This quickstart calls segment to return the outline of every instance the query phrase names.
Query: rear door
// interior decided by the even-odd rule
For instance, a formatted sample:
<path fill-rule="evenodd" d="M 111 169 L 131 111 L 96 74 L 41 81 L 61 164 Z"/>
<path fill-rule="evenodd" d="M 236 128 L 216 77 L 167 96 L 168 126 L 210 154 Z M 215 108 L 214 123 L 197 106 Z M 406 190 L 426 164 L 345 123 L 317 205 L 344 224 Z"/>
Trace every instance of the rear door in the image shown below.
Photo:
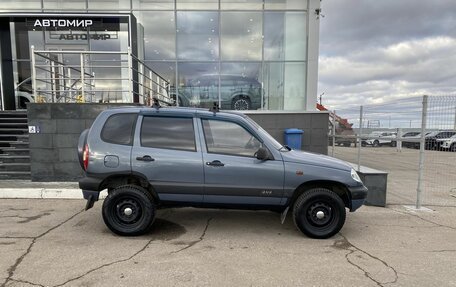
<path fill-rule="evenodd" d="M 280 205 L 283 195 L 284 173 L 284 165 L 282 159 L 274 159 L 263 161 L 256 158 L 255 153 L 263 144 L 257 135 L 242 124 L 234 121 L 211 118 L 202 118 L 200 124 L 202 138 L 205 181 L 204 203 L 243 206 L 249 205 L 262 206 L 273 206 Z"/>
<path fill-rule="evenodd" d="M 199 141 L 195 134 L 195 126 L 193 117 L 158 116 L 156 115 L 144 115 L 139 117 L 139 123 L 136 128 L 135 139 L 131 158 L 133 171 L 145 175 L 158 194 L 161 201 L 176 202 L 198 203 L 202 202 L 203 180 L 203 167 Z"/>

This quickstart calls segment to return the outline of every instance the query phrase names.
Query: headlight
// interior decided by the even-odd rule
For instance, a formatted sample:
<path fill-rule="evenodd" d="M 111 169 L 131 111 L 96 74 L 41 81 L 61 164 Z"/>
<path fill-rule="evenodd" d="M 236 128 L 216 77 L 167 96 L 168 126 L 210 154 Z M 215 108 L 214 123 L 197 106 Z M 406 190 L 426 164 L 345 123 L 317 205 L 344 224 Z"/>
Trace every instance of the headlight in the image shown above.
<path fill-rule="evenodd" d="M 353 169 L 351 169 L 351 177 L 356 181 L 362 183 L 362 181 L 359 176 L 357 172 Z"/>

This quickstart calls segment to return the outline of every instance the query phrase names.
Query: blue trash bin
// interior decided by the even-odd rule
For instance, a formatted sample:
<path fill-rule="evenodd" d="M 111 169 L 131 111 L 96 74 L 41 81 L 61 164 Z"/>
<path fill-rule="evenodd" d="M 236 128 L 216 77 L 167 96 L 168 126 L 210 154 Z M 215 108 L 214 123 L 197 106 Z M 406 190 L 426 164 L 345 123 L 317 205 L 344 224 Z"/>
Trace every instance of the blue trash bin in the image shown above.
<path fill-rule="evenodd" d="M 284 133 L 285 145 L 286 145 L 293 149 L 297 150 L 301 150 L 303 130 L 298 129 L 294 128 L 289 128 L 291 129 L 285 129 Z"/>

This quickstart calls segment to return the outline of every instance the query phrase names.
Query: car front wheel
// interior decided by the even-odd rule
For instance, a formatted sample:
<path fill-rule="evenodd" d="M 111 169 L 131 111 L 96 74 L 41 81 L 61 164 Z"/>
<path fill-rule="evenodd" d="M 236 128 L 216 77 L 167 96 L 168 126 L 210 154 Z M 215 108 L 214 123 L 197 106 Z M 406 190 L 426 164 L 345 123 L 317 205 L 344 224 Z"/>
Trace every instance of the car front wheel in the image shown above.
<path fill-rule="evenodd" d="M 111 231 L 119 235 L 132 236 L 140 235 L 146 233 L 152 225 L 155 218 L 155 210 L 156 210 L 153 198 L 148 191 L 138 186 L 130 185 L 125 185 L 113 189 L 108 195 L 104 201 L 102 209 L 103 220 Z"/>
<path fill-rule="evenodd" d="M 312 238 L 316 238 L 321 239 L 328 238 L 338 233 L 344 224 L 346 216 L 345 206 L 341 198 L 331 190 L 323 188 L 315 188 L 307 191 L 300 195 L 294 204 L 293 213 L 294 222 L 297 228 L 306 235 Z"/>

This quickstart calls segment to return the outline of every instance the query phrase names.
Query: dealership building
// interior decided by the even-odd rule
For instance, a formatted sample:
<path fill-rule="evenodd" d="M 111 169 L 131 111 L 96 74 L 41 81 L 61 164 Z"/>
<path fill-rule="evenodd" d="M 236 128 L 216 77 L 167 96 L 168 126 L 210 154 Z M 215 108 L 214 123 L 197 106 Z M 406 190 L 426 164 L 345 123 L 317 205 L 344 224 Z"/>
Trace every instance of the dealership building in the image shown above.
<path fill-rule="evenodd" d="M 203 106 L 218 100 L 223 108 L 244 109 L 314 111 L 317 97 L 319 24 L 320 0 L 76 0 L 2 0 L 0 4 L 1 110 L 10 110 L 24 108 L 27 101 L 44 102 L 68 102 L 151 103 L 144 99 L 143 95 L 165 94 L 160 92 L 160 87 L 167 88 L 166 94 L 178 94 L 180 99 L 177 104 L 185 106 Z"/>

